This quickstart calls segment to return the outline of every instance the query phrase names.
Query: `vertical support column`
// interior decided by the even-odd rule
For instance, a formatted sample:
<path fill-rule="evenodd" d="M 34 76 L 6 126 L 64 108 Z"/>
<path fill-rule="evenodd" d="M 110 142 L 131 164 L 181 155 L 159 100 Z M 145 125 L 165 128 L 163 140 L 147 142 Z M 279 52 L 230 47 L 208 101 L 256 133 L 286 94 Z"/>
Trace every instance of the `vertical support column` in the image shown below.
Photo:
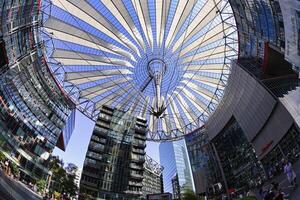
<path fill-rule="evenodd" d="M 215 146 L 213 142 L 211 142 L 211 145 L 213 149 L 214 153 L 216 157 L 217 163 L 220 170 L 221 174 L 224 184 L 225 189 L 227 194 L 229 198 L 230 199 L 231 199 L 230 196 L 230 194 L 228 190 L 228 187 L 226 179 L 222 166 L 218 153 Z"/>

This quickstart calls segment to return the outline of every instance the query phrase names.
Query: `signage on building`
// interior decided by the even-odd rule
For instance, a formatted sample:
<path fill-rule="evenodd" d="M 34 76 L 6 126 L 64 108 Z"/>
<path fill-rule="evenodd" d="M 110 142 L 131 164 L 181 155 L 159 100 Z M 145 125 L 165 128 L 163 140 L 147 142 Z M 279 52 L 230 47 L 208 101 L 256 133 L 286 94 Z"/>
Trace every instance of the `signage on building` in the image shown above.
<path fill-rule="evenodd" d="M 272 139 L 271 141 L 264 145 L 261 150 L 261 154 L 258 156 L 261 156 L 268 151 L 268 150 L 274 142 Z"/>

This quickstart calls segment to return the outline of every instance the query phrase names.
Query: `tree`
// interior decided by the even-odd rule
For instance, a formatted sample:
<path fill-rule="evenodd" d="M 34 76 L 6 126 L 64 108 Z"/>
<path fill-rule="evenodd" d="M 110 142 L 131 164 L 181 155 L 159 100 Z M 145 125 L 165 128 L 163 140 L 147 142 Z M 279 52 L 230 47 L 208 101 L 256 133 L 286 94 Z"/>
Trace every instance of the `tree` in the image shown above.
<path fill-rule="evenodd" d="M 63 161 L 58 158 L 60 157 L 56 156 L 52 156 L 50 159 L 49 165 L 49 169 L 52 171 L 53 171 L 57 170 L 63 166 Z"/>
<path fill-rule="evenodd" d="M 201 200 L 201 198 L 196 195 L 193 191 L 189 189 L 185 189 L 183 194 L 183 198 L 181 199 L 186 200 Z"/>
<path fill-rule="evenodd" d="M 76 174 L 77 170 L 78 172 L 78 168 L 75 164 L 71 163 L 68 163 L 67 167 L 64 169 L 68 172 L 66 173 L 72 174 Z"/>
<path fill-rule="evenodd" d="M 38 180 L 36 183 L 38 192 L 41 193 L 43 193 L 46 186 L 46 180 L 42 179 Z"/>
<path fill-rule="evenodd" d="M 19 175 L 19 169 L 17 165 L 15 163 L 11 162 L 10 167 L 11 167 L 11 171 L 12 173 L 15 177 Z"/>
<path fill-rule="evenodd" d="M 79 196 L 79 200 L 92 200 L 93 199 L 91 195 L 85 193 L 81 193 Z"/>
<path fill-rule="evenodd" d="M 53 173 L 52 175 L 52 179 L 53 183 L 50 189 L 50 191 L 55 192 L 57 192 L 61 194 L 65 194 L 72 197 L 76 195 L 78 191 L 78 188 L 74 181 L 78 167 L 74 164 L 70 163 L 68 165 L 64 170 L 63 165 L 63 161 L 58 158 L 60 157 L 52 157 L 49 164 L 50 168 Z"/>
<path fill-rule="evenodd" d="M 0 152 L 0 161 L 4 161 L 6 159 L 5 155 L 1 150 Z"/>
<path fill-rule="evenodd" d="M 61 167 L 59 168 L 54 171 L 53 172 L 53 179 L 56 183 L 56 187 L 57 186 L 55 189 L 54 187 L 55 191 L 62 193 L 63 189 L 63 183 L 66 178 L 67 175 L 65 170 Z"/>
<path fill-rule="evenodd" d="M 77 170 L 78 172 L 78 168 L 75 164 L 71 163 L 68 163 L 67 167 L 65 169 L 67 173 L 67 177 L 64 182 L 64 185 L 65 193 L 69 194 L 70 196 L 74 196 L 78 193 L 78 189 L 79 189 L 75 183 L 76 175 Z"/>
<path fill-rule="evenodd" d="M 64 193 L 65 193 L 71 196 L 75 196 L 77 194 L 78 190 L 77 184 L 76 186 L 74 179 L 75 181 L 75 174 L 67 174 L 66 180 L 65 178 L 63 182 L 63 187 Z"/>

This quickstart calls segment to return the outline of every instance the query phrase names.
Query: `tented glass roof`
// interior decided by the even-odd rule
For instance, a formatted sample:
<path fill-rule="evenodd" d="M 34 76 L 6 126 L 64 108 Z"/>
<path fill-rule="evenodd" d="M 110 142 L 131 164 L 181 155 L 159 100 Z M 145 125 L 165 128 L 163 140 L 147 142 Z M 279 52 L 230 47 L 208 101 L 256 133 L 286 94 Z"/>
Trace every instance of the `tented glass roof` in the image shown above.
<path fill-rule="evenodd" d="M 203 125 L 216 108 L 223 94 L 230 71 L 230 62 L 237 57 L 237 35 L 235 23 L 231 8 L 227 0 L 53 0 L 49 2 L 45 0 L 43 6 L 43 26 L 41 30 L 45 43 L 49 66 L 66 91 L 78 104 L 78 108 L 87 116 L 95 120 L 99 113 L 99 109 L 104 105 L 118 108 L 147 119 L 149 128 L 148 140 L 169 140 L 177 138 Z"/>

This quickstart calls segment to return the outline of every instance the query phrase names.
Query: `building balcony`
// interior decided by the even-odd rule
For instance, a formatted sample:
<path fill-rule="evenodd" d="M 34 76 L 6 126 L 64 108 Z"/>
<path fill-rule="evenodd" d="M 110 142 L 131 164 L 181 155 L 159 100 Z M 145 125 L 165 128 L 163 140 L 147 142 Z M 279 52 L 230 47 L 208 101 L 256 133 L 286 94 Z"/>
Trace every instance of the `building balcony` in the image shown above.
<path fill-rule="evenodd" d="M 140 149 L 134 149 L 133 147 L 132 151 L 133 153 L 137 153 L 143 155 L 147 154 L 146 153 L 144 150 Z"/>
<path fill-rule="evenodd" d="M 110 123 L 110 122 L 112 118 L 111 116 L 105 115 L 105 116 L 100 114 L 99 118 L 97 119 L 102 121 L 100 123 L 103 121 L 105 121 L 105 123 Z"/>
<path fill-rule="evenodd" d="M 131 186 L 142 187 L 143 186 L 142 182 L 138 182 L 130 181 L 127 183 Z"/>
<path fill-rule="evenodd" d="M 134 162 L 140 163 L 144 163 L 145 162 L 145 158 L 133 158 L 132 156 L 131 160 Z"/>
<path fill-rule="evenodd" d="M 90 172 L 86 170 L 85 169 L 82 173 L 82 174 L 96 178 L 99 178 L 99 176 L 95 173 Z"/>
<path fill-rule="evenodd" d="M 134 137 L 138 139 L 146 140 L 146 136 L 144 135 L 135 134 Z"/>
<path fill-rule="evenodd" d="M 99 143 L 105 144 L 106 143 L 106 139 L 105 139 L 101 137 L 99 137 L 95 135 L 93 135 L 91 139 L 98 142 Z"/>
<path fill-rule="evenodd" d="M 135 191 L 131 190 L 127 190 L 123 192 L 127 194 L 141 195 L 143 194 L 142 191 Z"/>
<path fill-rule="evenodd" d="M 109 123 L 105 121 L 99 121 L 101 122 L 97 122 L 97 125 L 100 127 L 107 128 L 105 129 L 110 129 L 110 123 Z"/>
<path fill-rule="evenodd" d="M 89 145 L 88 151 L 89 150 L 91 150 L 95 152 L 101 153 L 105 150 L 102 148 L 96 147 L 92 145 Z"/>
<path fill-rule="evenodd" d="M 141 170 L 145 170 L 144 169 L 142 165 L 137 165 L 133 163 L 130 163 L 129 167 L 133 169 Z"/>
<path fill-rule="evenodd" d="M 97 186 L 99 185 L 95 182 L 90 182 L 83 179 L 82 178 L 80 184 L 82 184 L 94 187 L 95 188 L 99 187 Z"/>
<path fill-rule="evenodd" d="M 142 180 L 143 179 L 143 175 L 138 174 L 134 173 L 131 171 L 130 174 L 131 177 L 137 179 L 141 179 Z"/>
<path fill-rule="evenodd" d="M 140 133 L 144 133 L 144 135 L 147 131 L 147 127 L 137 126 L 135 126 L 135 130 Z"/>
<path fill-rule="evenodd" d="M 132 144 L 137 147 L 144 148 L 146 147 L 146 143 L 145 142 L 139 143 L 141 142 L 133 142 Z"/>

